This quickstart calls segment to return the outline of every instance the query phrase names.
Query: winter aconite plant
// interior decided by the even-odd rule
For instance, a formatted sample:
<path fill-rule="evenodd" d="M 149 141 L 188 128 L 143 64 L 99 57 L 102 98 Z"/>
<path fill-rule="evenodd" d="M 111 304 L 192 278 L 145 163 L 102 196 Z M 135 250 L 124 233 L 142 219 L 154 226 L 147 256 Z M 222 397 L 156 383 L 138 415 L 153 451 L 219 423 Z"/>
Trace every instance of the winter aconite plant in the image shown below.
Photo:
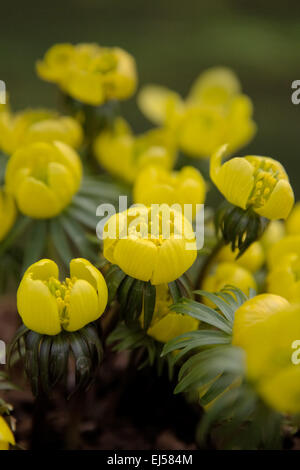
<path fill-rule="evenodd" d="M 236 152 L 251 141 L 256 132 L 252 101 L 242 91 L 241 84 L 233 71 L 224 67 L 215 67 L 201 73 L 184 99 L 176 92 L 157 85 L 143 85 L 137 95 L 138 107 L 156 126 L 138 134 L 121 115 L 118 103 L 133 96 L 138 84 L 136 63 L 131 54 L 120 48 L 85 43 L 74 45 L 65 43 L 52 46 L 36 64 L 38 77 L 57 86 L 64 110 L 30 109 L 14 112 L 8 104 L 0 106 L 0 293 L 11 293 L 15 297 L 21 325 L 8 347 L 8 372 L 22 388 L 22 365 L 36 400 L 36 408 L 44 419 L 53 396 L 63 398 L 75 395 L 76 413 L 71 413 L 69 429 L 78 434 L 86 390 L 93 385 L 96 400 L 102 401 L 101 365 L 116 352 L 129 351 L 127 382 L 143 367 L 147 374 L 164 374 L 175 394 L 182 393 L 201 417 L 195 438 L 199 447 L 242 449 L 280 448 L 284 438 L 290 438 L 299 423 L 300 369 L 297 346 L 300 335 L 299 313 L 300 285 L 300 213 L 287 173 L 277 158 L 256 155 L 236 156 Z M 0 403 L 0 450 L 15 446 L 14 428 L 8 418 L 13 409 L 2 399 Z M 223 200 L 218 207 L 204 205 L 216 189 Z M 46 423 L 34 416 L 33 430 L 35 438 Z M 14 386 L 6 375 L 3 390 Z M 67 431 L 65 446 L 75 445 Z M 121 206 L 119 196 L 126 196 L 127 206 Z M 113 399 L 122 391 L 121 380 Z M 152 400 L 151 395 L 142 398 L 146 404 Z"/>

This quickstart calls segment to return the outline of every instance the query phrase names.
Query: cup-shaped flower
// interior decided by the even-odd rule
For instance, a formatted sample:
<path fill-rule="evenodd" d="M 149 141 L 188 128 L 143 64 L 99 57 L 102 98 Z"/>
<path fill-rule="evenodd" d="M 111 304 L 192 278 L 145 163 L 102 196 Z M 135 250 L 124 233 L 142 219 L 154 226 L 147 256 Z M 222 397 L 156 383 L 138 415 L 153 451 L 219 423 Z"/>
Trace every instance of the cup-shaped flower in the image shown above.
<path fill-rule="evenodd" d="M 149 281 L 154 285 L 172 282 L 188 270 L 195 261 L 197 253 L 195 235 L 189 221 L 178 211 L 173 209 L 166 205 L 154 207 L 139 206 L 133 207 L 126 211 L 113 215 L 107 222 L 104 228 L 103 235 L 104 241 L 103 254 L 112 264 L 116 264 L 128 275 L 142 281 Z"/>
<path fill-rule="evenodd" d="M 150 85 L 143 88 L 139 94 L 138 103 L 142 111 L 149 119 L 157 124 L 166 126 L 173 132 L 180 148 L 186 153 L 193 157 L 200 158 L 208 158 L 222 143 L 227 142 L 231 151 L 235 151 L 249 142 L 255 133 L 256 125 L 252 119 L 253 107 L 250 99 L 241 93 L 239 80 L 231 70 L 223 67 L 218 67 L 207 70 L 198 77 L 192 87 L 185 102 L 177 93 L 160 86 Z"/>
<path fill-rule="evenodd" d="M 174 141 L 171 135 L 166 129 L 160 128 L 151 130 L 138 136 L 134 136 L 129 126 L 125 120 L 121 118 L 117 118 L 111 128 L 103 130 L 95 141 L 94 148 L 95 156 L 101 166 L 115 176 L 129 183 L 133 183 L 139 171 L 149 165 L 158 165 L 170 171 L 173 166 L 176 155 Z"/>
<path fill-rule="evenodd" d="M 65 116 L 60 116 L 55 112 L 44 109 L 37 109 L 33 110 L 29 109 L 21 112 L 13 113 L 9 109 L 0 113 L 0 134 L 1 132 L 0 147 L 4 153 L 10 155 L 22 146 L 36 142 L 53 142 L 57 140 L 64 142 L 74 148 L 78 148 L 82 142 L 83 136 L 81 126 L 76 120 L 71 117 Z"/>
<path fill-rule="evenodd" d="M 253 304 L 251 310 L 252 314 L 256 315 L 260 312 L 266 318 L 262 321 L 256 322 L 248 332 L 246 351 L 246 371 L 248 378 L 253 384 L 260 395 L 267 404 L 279 412 L 286 414 L 298 414 L 300 411 L 300 403 L 299 399 L 300 393 L 299 343 L 300 321 L 300 314 L 299 305 L 288 305 L 287 301 L 271 301 L 270 309 L 263 307 L 258 309 L 258 305 Z"/>
<path fill-rule="evenodd" d="M 238 255 L 239 251 L 237 250 L 232 251 L 230 244 L 222 247 L 217 256 L 216 259 L 217 262 L 230 262 L 235 263 L 240 266 L 252 272 L 256 272 L 261 268 L 264 263 L 265 259 L 265 255 L 263 247 L 261 243 L 258 241 L 251 244 L 249 248 L 237 259 L 236 258 Z"/>
<path fill-rule="evenodd" d="M 18 207 L 21 212 L 29 217 L 41 219 L 50 218 L 57 215 L 71 202 L 72 198 L 79 188 L 82 174 L 82 168 L 80 158 L 77 153 L 73 149 L 63 142 L 56 141 L 52 143 L 41 142 L 34 143 L 19 149 L 14 153 L 8 161 L 5 178 L 7 191 L 14 196 Z"/>
<path fill-rule="evenodd" d="M 206 184 L 200 172 L 193 167 L 188 166 L 183 168 L 179 171 L 170 172 L 158 166 L 148 166 L 138 174 L 134 186 L 133 194 L 135 203 L 139 203 L 148 206 L 152 204 L 160 204 L 165 203 L 169 205 L 180 204 L 184 212 L 185 205 L 189 205 L 190 215 L 185 213 L 186 217 L 195 217 L 197 210 L 197 204 L 204 204 L 206 189 Z"/>
<path fill-rule="evenodd" d="M 79 330 L 88 324 L 98 319 L 104 311 L 107 303 L 108 293 L 106 283 L 101 273 L 88 261 L 78 257 L 70 262 L 70 278 L 66 278 L 64 282 L 60 282 L 58 277 L 59 273 L 56 263 L 48 259 L 41 260 L 29 267 L 24 275 L 17 292 L 17 301 L 18 311 L 25 325 L 31 330 L 38 333 L 48 335 L 57 335 L 63 330 L 71 332 Z"/>
<path fill-rule="evenodd" d="M 297 257 L 300 259 L 300 235 L 287 235 L 282 238 L 272 245 L 268 251 L 267 256 L 267 262 L 269 270 L 273 270 L 275 268 L 279 267 L 279 265 L 287 260 L 289 263 L 292 254 L 294 258 L 294 262 Z"/>
<path fill-rule="evenodd" d="M 16 219 L 16 215 L 17 213 L 15 204 L 14 200 L 12 196 L 6 192 L 5 188 L 0 188 L 0 241 L 3 240 L 12 227 Z"/>
<path fill-rule="evenodd" d="M 286 230 L 287 234 L 292 235 L 296 235 L 300 234 L 300 202 L 297 202 L 294 207 L 286 221 Z"/>
<path fill-rule="evenodd" d="M 156 286 L 156 299 L 154 312 L 151 324 L 146 333 L 158 341 L 165 343 L 180 335 L 198 329 L 199 321 L 187 315 L 182 314 L 170 311 L 169 307 L 174 303 L 167 284 L 164 284 Z"/>
<path fill-rule="evenodd" d="M 285 298 L 291 302 L 300 302 L 300 258 L 299 254 L 295 253 L 290 253 L 280 259 L 278 263 L 272 267 L 267 276 L 267 292 L 279 295 Z"/>
<path fill-rule="evenodd" d="M 208 274 L 204 279 L 201 288 L 202 290 L 210 292 L 218 292 L 227 285 L 233 286 L 239 288 L 247 295 L 249 294 L 249 288 L 256 289 L 256 282 L 251 272 L 239 265 L 235 262 L 223 262 L 212 267 L 211 270 Z M 213 303 L 209 300 L 204 297 L 204 303 L 212 307 Z"/>
<path fill-rule="evenodd" d="M 10 428 L 7 423 L 1 415 L 0 418 L 0 450 L 7 450 L 9 449 L 9 445 L 15 445 L 15 439 L 13 434 Z"/>
<path fill-rule="evenodd" d="M 236 157 L 229 160 L 222 165 L 222 159 L 227 150 L 227 146 L 223 145 L 212 157 L 210 167 L 210 175 L 212 180 L 222 194 L 230 203 L 243 209 L 251 208 L 259 215 L 267 218 L 271 220 L 287 218 L 294 204 L 294 195 L 287 175 L 282 165 L 277 161 L 271 158 L 259 156 Z"/>
<path fill-rule="evenodd" d="M 260 294 L 245 302 L 236 310 L 234 320 L 232 335 L 232 344 L 247 349 L 250 339 L 251 341 L 255 338 L 250 335 L 253 327 L 257 324 L 265 321 L 267 318 L 283 308 L 288 306 L 289 302 L 281 296 L 270 294 Z"/>
<path fill-rule="evenodd" d="M 263 247 L 265 251 L 265 253 L 269 253 L 268 252 L 272 245 L 273 245 L 280 240 L 285 236 L 285 225 L 283 221 L 278 220 L 274 220 L 269 223 L 262 236 L 260 239 L 260 242 Z"/>
<path fill-rule="evenodd" d="M 137 83 L 137 77 L 135 61 L 133 57 L 125 51 L 119 48 L 111 48 L 101 47 L 96 44 L 79 44 L 75 46 L 68 44 L 57 44 L 48 50 L 43 60 L 37 62 L 37 72 L 40 77 L 45 80 L 56 83 L 64 92 L 73 98 L 89 105 L 97 106 L 102 104 L 109 100 L 116 99 L 121 100 L 129 98 L 135 91 Z"/>

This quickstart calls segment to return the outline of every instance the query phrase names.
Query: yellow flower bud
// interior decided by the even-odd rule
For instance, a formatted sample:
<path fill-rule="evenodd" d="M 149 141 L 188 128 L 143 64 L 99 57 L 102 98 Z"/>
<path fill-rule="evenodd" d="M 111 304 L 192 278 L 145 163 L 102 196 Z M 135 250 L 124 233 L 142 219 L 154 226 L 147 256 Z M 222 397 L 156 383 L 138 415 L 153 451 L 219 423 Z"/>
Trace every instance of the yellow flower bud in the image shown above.
<path fill-rule="evenodd" d="M 125 51 L 119 48 L 107 48 L 101 47 L 96 44 L 80 44 L 73 46 L 70 44 L 57 44 L 48 50 L 43 60 L 37 62 L 37 72 L 40 77 L 45 80 L 56 83 L 63 91 L 72 97 L 82 102 L 95 106 L 100 105 L 109 100 L 113 99 L 117 99 L 121 100 L 129 98 L 135 91 L 137 83 L 136 65 L 132 56 Z"/>
<path fill-rule="evenodd" d="M 144 281 L 150 281 L 154 285 L 172 282 L 186 272 L 195 261 L 197 254 L 195 236 L 191 224 L 182 214 L 166 206 L 160 211 L 140 206 L 142 207 L 133 207 L 128 210 L 113 216 L 108 220 L 104 228 L 104 244 L 103 251 L 104 257 L 114 264 L 118 265 L 125 273 L 134 278 Z"/>
<path fill-rule="evenodd" d="M 300 202 L 298 202 L 294 207 L 286 221 L 286 228 L 287 234 L 292 235 L 296 235 L 300 234 Z"/>
<path fill-rule="evenodd" d="M 247 341 L 246 356 L 247 374 L 264 401 L 276 410 L 282 413 L 289 414 L 298 414 L 300 411 L 300 368 L 298 363 L 293 360 L 293 355 L 297 354 L 297 343 L 294 341 L 299 341 L 300 323 L 300 312 L 299 305 L 289 306 L 286 300 L 284 305 L 281 299 L 278 305 L 274 302 L 264 321 L 258 322 L 252 327 Z M 256 311 L 256 308 L 252 308 L 252 312 Z M 279 307 L 280 302 L 282 304 L 280 309 Z"/>
<path fill-rule="evenodd" d="M 116 118 L 113 128 L 102 131 L 95 141 L 94 147 L 95 155 L 100 165 L 113 175 L 129 183 L 133 183 L 139 171 L 143 168 L 152 164 L 159 165 L 168 170 L 172 168 L 175 160 L 175 151 L 174 144 L 170 135 L 165 129 L 154 129 L 136 137 L 132 133 L 130 128 L 126 122 L 121 118 Z"/>
<path fill-rule="evenodd" d="M 210 168 L 210 175 L 212 180 L 220 191 L 229 202 L 243 209 L 250 207 L 258 214 L 271 220 L 285 218 L 287 218 L 294 204 L 294 195 L 287 175 L 283 167 L 279 162 L 268 157 L 255 156 L 239 157 L 233 158 L 222 165 L 222 158 L 226 150 L 226 146 L 223 146 L 212 156 Z"/>
<path fill-rule="evenodd" d="M 17 213 L 14 200 L 12 196 L 8 194 L 4 188 L 0 188 L 0 241 L 4 239 L 14 224 L 16 217 Z"/>
<path fill-rule="evenodd" d="M 238 78 L 231 69 L 224 67 L 213 67 L 206 70 L 198 76 L 192 86 L 188 97 L 188 101 L 195 102 L 212 106 L 224 106 L 236 95 L 241 92 L 241 86 Z"/>
<path fill-rule="evenodd" d="M 167 126 L 173 133 L 181 149 L 192 157 L 201 158 L 208 158 L 222 143 L 227 142 L 231 151 L 235 151 L 249 142 L 255 133 L 256 126 L 252 119 L 253 108 L 250 98 L 240 93 L 240 84 L 234 73 L 229 68 L 217 67 L 206 71 L 197 78 L 185 102 L 177 93 L 160 86 L 150 85 L 143 88 L 138 97 L 138 103 L 143 113 L 154 123 Z"/>
<path fill-rule="evenodd" d="M 58 267 L 55 262 L 45 259 L 31 265 L 24 274 L 17 293 L 17 301 L 18 311 L 25 325 L 31 330 L 41 334 L 56 335 L 63 330 L 70 331 L 77 331 L 89 323 L 98 319 L 104 311 L 107 303 L 108 293 L 106 283 L 101 273 L 87 260 L 79 258 L 71 260 L 70 267 L 70 278 L 61 283 L 58 278 Z"/>
<path fill-rule="evenodd" d="M 260 239 L 260 241 L 266 253 L 267 253 L 271 246 L 278 241 L 284 237 L 285 233 L 285 229 L 283 221 L 275 220 L 270 222 L 265 231 Z"/>
<path fill-rule="evenodd" d="M 41 142 L 32 144 L 18 149 L 12 156 L 8 162 L 7 166 L 5 179 L 8 192 L 14 196 L 18 207 L 22 213 L 30 217 L 41 219 L 54 217 L 58 214 L 71 202 L 72 198 L 79 188 L 82 174 L 82 168 L 80 159 L 77 153 L 69 146 L 59 141 L 51 143 Z"/>
<path fill-rule="evenodd" d="M 232 344 L 246 349 L 249 342 L 249 338 L 254 338 L 253 336 L 249 336 L 254 326 L 261 322 L 263 322 L 269 317 L 284 307 L 289 305 L 289 302 L 285 299 L 277 295 L 269 294 L 261 294 L 248 300 L 240 307 L 236 310 L 234 320 L 232 336 Z"/>
<path fill-rule="evenodd" d="M 134 202 L 149 206 L 152 204 L 160 204 L 165 203 L 169 205 L 180 204 L 183 211 L 185 203 L 192 205 L 192 212 L 191 214 L 194 218 L 196 214 L 196 204 L 203 204 L 205 199 L 206 185 L 201 173 L 196 168 L 186 166 L 179 171 L 170 172 L 158 166 L 148 166 L 139 173 L 136 179 L 133 192 Z"/>
<path fill-rule="evenodd" d="M 268 274 L 267 279 L 267 291 L 271 293 L 279 295 L 283 297 L 292 302 L 300 302 L 300 256 L 296 253 L 290 253 L 280 259 L 278 263 L 271 270 Z"/>
<path fill-rule="evenodd" d="M 61 117 L 56 113 L 49 110 L 38 109 L 34 110 L 27 110 L 20 112 L 14 114 L 8 111 L 0 113 L 0 129 L 1 137 L 0 146 L 4 153 L 10 155 L 22 146 L 35 142 L 52 142 L 59 140 L 75 148 L 79 147 L 82 141 L 83 136 L 81 127 L 77 121 L 70 117 L 63 116 Z"/>
<path fill-rule="evenodd" d="M 149 120 L 158 125 L 167 125 L 172 128 L 178 121 L 184 108 L 184 103 L 180 96 L 175 92 L 161 86 L 153 85 L 149 85 L 144 87 L 143 87 L 138 96 L 138 104 L 141 110 Z"/>
<path fill-rule="evenodd" d="M 180 335 L 197 329 L 198 327 L 199 321 L 187 315 L 184 315 L 170 311 L 168 307 L 174 303 L 167 284 L 164 284 L 156 286 L 156 299 L 155 308 L 151 324 L 146 333 L 157 341 L 165 343 Z"/>
<path fill-rule="evenodd" d="M 212 267 L 211 271 L 205 278 L 201 287 L 201 289 L 210 292 L 218 292 L 227 285 L 235 286 L 243 291 L 247 296 L 250 288 L 256 289 L 256 283 L 254 278 L 251 272 L 235 263 L 224 262 Z M 209 300 L 205 298 L 203 300 L 207 305 L 211 306 L 215 305 Z"/>
<path fill-rule="evenodd" d="M 9 445 L 15 445 L 15 440 L 12 432 L 7 423 L 1 415 L 0 417 L 0 450 L 7 450 L 9 449 Z"/>
<path fill-rule="evenodd" d="M 286 260 L 290 255 L 295 255 L 300 258 L 300 235 L 289 235 L 284 237 L 277 242 L 272 245 L 269 250 L 267 256 L 267 260 L 269 269 L 272 270 L 278 267 L 282 261 Z"/>
<path fill-rule="evenodd" d="M 221 262 L 234 262 L 239 265 L 252 272 L 256 272 L 261 268 L 264 263 L 265 259 L 264 251 L 261 242 L 253 242 L 250 246 L 243 254 L 240 258 L 235 259 L 239 252 L 239 250 L 232 251 L 229 244 L 224 246 L 220 251 L 217 256 L 216 261 Z"/>

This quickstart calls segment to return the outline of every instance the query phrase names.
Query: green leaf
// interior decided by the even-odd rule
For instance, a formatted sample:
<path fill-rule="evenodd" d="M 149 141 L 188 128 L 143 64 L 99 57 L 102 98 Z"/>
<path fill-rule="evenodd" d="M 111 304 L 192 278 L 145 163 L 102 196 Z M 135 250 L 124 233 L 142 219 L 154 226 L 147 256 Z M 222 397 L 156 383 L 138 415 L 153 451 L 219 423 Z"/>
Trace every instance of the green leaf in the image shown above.
<path fill-rule="evenodd" d="M 105 277 L 108 289 L 108 303 L 111 303 L 115 298 L 120 285 L 121 285 L 122 281 L 125 279 L 126 275 L 117 265 L 111 265 Z"/>
<path fill-rule="evenodd" d="M 150 281 L 146 283 L 144 283 L 143 295 L 144 299 L 143 307 L 144 305 L 144 319 L 143 317 L 144 329 L 147 331 L 151 323 L 153 316 L 155 308 L 156 298 L 156 290 L 155 286 L 152 285 Z"/>
<path fill-rule="evenodd" d="M 59 255 L 67 267 L 70 262 L 73 257 L 73 254 L 71 250 L 69 242 L 62 226 L 60 217 L 58 218 L 51 219 L 50 224 L 50 232 L 53 243 Z"/>
<path fill-rule="evenodd" d="M 182 297 L 179 286 L 177 285 L 176 281 L 173 281 L 168 284 L 169 289 L 174 303 L 177 303 L 180 299 Z"/>
<path fill-rule="evenodd" d="M 28 217 L 23 216 L 19 216 L 16 222 L 11 230 L 6 237 L 0 244 L 0 255 L 2 255 L 17 239 L 21 237 L 25 231 L 30 225 L 32 223 L 32 219 Z"/>
<path fill-rule="evenodd" d="M 60 334 L 53 337 L 51 349 L 50 360 L 49 368 L 51 376 L 51 386 L 53 387 L 61 381 L 65 377 L 67 370 L 68 366 L 69 348 L 69 343 L 65 339 L 64 334 Z"/>
<path fill-rule="evenodd" d="M 87 239 L 86 234 L 81 226 L 74 220 L 67 215 L 61 215 L 60 220 L 62 226 L 78 250 L 81 255 L 89 258 L 93 259 L 97 258 L 97 254 L 92 248 L 90 244 Z"/>
<path fill-rule="evenodd" d="M 193 300 L 185 298 L 183 298 L 176 304 L 171 306 L 169 310 L 175 311 L 179 313 L 186 314 L 201 321 L 217 328 L 229 334 L 233 333 L 232 332 L 232 328 L 229 322 L 217 312 L 213 309 L 205 305 Z"/>
<path fill-rule="evenodd" d="M 50 354 L 52 343 L 52 337 L 44 335 L 42 339 L 41 339 L 39 355 L 39 370 L 41 387 L 43 391 L 46 395 L 49 395 L 51 389 L 50 362 Z"/>
<path fill-rule="evenodd" d="M 143 292 L 144 282 L 139 280 L 135 280 L 129 292 L 128 297 L 128 301 L 126 307 L 124 311 L 124 315 L 125 323 L 129 326 L 135 324 L 142 311 L 143 301 Z"/>
<path fill-rule="evenodd" d="M 10 368 L 11 367 L 12 357 L 14 351 L 17 345 L 20 340 L 29 330 L 25 325 L 21 325 L 15 334 L 10 344 L 8 349 L 7 360 L 8 368 Z"/>
<path fill-rule="evenodd" d="M 233 383 L 236 378 L 236 374 L 230 374 L 224 373 L 216 379 L 205 394 L 201 397 L 201 403 L 204 407 L 206 405 L 215 399 L 222 393 Z"/>
<path fill-rule="evenodd" d="M 232 324 L 233 323 L 234 315 L 235 310 L 225 301 L 217 294 L 219 293 L 213 293 L 202 290 L 198 290 L 194 293 L 207 298 L 211 301 L 211 302 L 215 304 L 224 315 L 227 320 Z"/>
<path fill-rule="evenodd" d="M 37 333 L 29 330 L 25 338 L 26 351 L 25 360 L 25 370 L 28 377 L 30 381 L 32 392 L 34 396 L 38 396 L 40 392 L 39 379 L 39 351 L 41 340 L 43 335 Z"/>
<path fill-rule="evenodd" d="M 136 279 L 129 277 L 131 276 L 126 276 L 124 280 L 121 282 L 120 287 L 118 291 L 118 298 L 120 305 L 120 309 L 123 316 L 127 307 L 129 295 L 129 293 L 132 287 L 135 280 Z"/>
<path fill-rule="evenodd" d="M 46 245 L 47 237 L 47 221 L 43 220 L 36 220 L 32 225 L 26 241 L 22 271 L 24 272 L 30 265 L 36 262 L 43 257 L 43 253 Z"/>

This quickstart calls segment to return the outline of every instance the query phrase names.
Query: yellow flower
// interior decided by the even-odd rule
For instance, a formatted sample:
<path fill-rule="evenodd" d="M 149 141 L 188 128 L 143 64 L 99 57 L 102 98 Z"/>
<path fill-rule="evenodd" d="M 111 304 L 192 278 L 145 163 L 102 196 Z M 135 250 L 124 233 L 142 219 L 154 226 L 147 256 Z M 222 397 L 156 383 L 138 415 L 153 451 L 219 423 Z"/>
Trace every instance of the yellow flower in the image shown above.
<path fill-rule="evenodd" d="M 213 267 L 209 274 L 205 278 L 201 287 L 201 289 L 210 292 L 218 292 L 227 285 L 235 286 L 243 291 L 247 296 L 250 288 L 256 289 L 256 283 L 254 278 L 250 271 L 232 262 L 223 262 Z M 209 299 L 204 298 L 203 302 L 210 306 L 214 305 Z"/>
<path fill-rule="evenodd" d="M 238 95 L 241 91 L 241 86 L 237 77 L 231 69 L 224 67 L 213 67 L 206 70 L 198 76 L 193 84 L 189 93 L 188 101 L 192 102 L 196 102 L 212 106 L 223 106 L 229 103 L 234 96 Z"/>
<path fill-rule="evenodd" d="M 151 120 L 157 124 L 164 125 L 171 129 L 181 149 L 192 157 L 207 158 L 223 143 L 227 141 L 231 152 L 235 151 L 249 142 L 255 133 L 256 126 L 252 119 L 253 107 L 250 99 L 241 93 L 239 81 L 231 70 L 221 67 L 216 67 L 206 71 L 198 77 L 185 101 L 176 93 L 163 87 L 152 85 L 144 87 L 139 94 L 138 103 L 143 113 Z"/>
<path fill-rule="evenodd" d="M 16 217 L 17 213 L 13 197 L 6 192 L 5 188 L 0 188 L 0 241 L 4 239 L 14 224 Z"/>
<path fill-rule="evenodd" d="M 272 245 L 281 239 L 285 236 L 285 227 L 283 222 L 278 220 L 275 220 L 270 222 L 265 231 L 260 239 L 260 241 L 266 253 L 268 253 L 269 250 Z"/>
<path fill-rule="evenodd" d="M 69 146 L 59 141 L 51 143 L 35 143 L 18 149 L 11 157 L 8 162 L 5 176 L 7 191 L 15 197 L 17 205 L 21 212 L 30 217 L 41 219 L 54 217 L 62 211 L 71 201 L 73 196 L 78 190 L 80 185 L 82 173 L 82 168 L 80 159 L 77 153 Z"/>
<path fill-rule="evenodd" d="M 101 47 L 96 44 L 79 44 L 75 46 L 68 44 L 57 44 L 48 50 L 43 61 L 37 61 L 37 72 L 40 77 L 45 80 L 56 83 L 63 91 L 72 97 L 82 102 L 95 106 L 100 105 L 109 100 L 114 99 L 122 100 L 130 97 L 135 91 L 137 83 L 136 65 L 132 56 L 125 51 L 119 48 L 109 48 Z"/>
<path fill-rule="evenodd" d="M 277 295 L 269 294 L 260 294 L 248 300 L 240 307 L 236 310 L 234 320 L 232 336 L 232 344 L 241 347 L 246 350 L 250 340 L 255 339 L 251 334 L 253 327 L 259 323 L 264 322 L 270 316 L 276 313 L 276 312 L 289 305 L 289 302 L 284 298 Z"/>
<path fill-rule="evenodd" d="M 252 272 L 256 272 L 261 268 L 264 263 L 265 257 L 264 251 L 261 243 L 257 241 L 253 243 L 249 247 L 240 258 L 235 259 L 239 252 L 239 250 L 232 251 L 230 245 L 226 245 L 221 249 L 216 258 L 216 262 L 233 262 L 239 265 Z"/>
<path fill-rule="evenodd" d="M 107 129 L 102 132 L 95 141 L 94 147 L 95 155 L 100 165 L 113 175 L 129 183 L 133 183 L 139 171 L 148 165 L 155 164 L 159 165 L 168 170 L 172 168 L 175 160 L 175 148 L 170 135 L 165 129 L 154 129 L 138 136 L 133 135 L 129 126 L 122 118 L 117 118 L 112 129 Z"/>
<path fill-rule="evenodd" d="M 81 127 L 77 121 L 70 117 L 57 115 L 57 113 L 48 110 L 38 109 L 36 110 L 27 110 L 13 114 L 10 111 L 0 112 L 0 131 L 1 135 L 0 146 L 4 153 L 10 155 L 16 151 L 19 147 L 35 142 L 41 141 L 46 142 L 51 142 L 59 140 L 77 149 L 82 142 L 83 135 Z"/>
<path fill-rule="evenodd" d="M 184 109 L 184 103 L 179 94 L 164 87 L 156 85 L 147 85 L 142 88 L 138 95 L 138 104 L 141 110 L 149 120 L 158 125 L 163 125 L 167 124 L 170 128 L 177 123 Z"/>
<path fill-rule="evenodd" d="M 104 228 L 104 242 L 103 255 L 113 264 L 117 264 L 128 276 L 144 281 L 150 281 L 154 285 L 172 282 L 186 272 L 195 261 L 197 252 L 194 232 L 188 220 L 180 213 L 167 206 L 156 212 L 153 208 L 139 207 L 133 207 L 126 211 L 113 215 L 107 222 Z"/>
<path fill-rule="evenodd" d="M 296 253 L 292 253 L 280 259 L 277 265 L 268 273 L 267 278 L 267 291 L 271 293 L 279 295 L 283 297 L 292 302 L 300 302 L 300 257 Z"/>
<path fill-rule="evenodd" d="M 289 235 L 284 237 L 270 247 L 269 251 L 267 255 L 267 260 L 269 269 L 272 270 L 280 265 L 281 262 L 290 258 L 290 254 L 300 258 L 300 235 Z"/>
<path fill-rule="evenodd" d="M 259 215 L 272 220 L 276 219 L 287 218 L 294 204 L 294 195 L 287 175 L 282 165 L 277 161 L 271 158 L 258 156 L 236 157 L 226 162 L 222 165 L 222 158 L 226 151 L 226 145 L 224 145 L 212 156 L 210 168 L 210 175 L 212 180 L 219 190 L 229 202 L 243 209 L 250 207 Z"/>
<path fill-rule="evenodd" d="M 139 173 L 136 179 L 133 192 L 134 202 L 149 206 L 152 204 L 160 204 L 165 203 L 169 205 L 179 204 L 184 212 L 184 204 L 190 204 L 192 209 L 191 215 L 195 217 L 196 213 L 196 204 L 204 204 L 206 189 L 206 184 L 200 172 L 193 167 L 188 166 L 183 168 L 179 171 L 170 172 L 158 166 L 148 166 Z"/>
<path fill-rule="evenodd" d="M 41 334 L 56 335 L 63 330 L 70 331 L 77 331 L 89 323 L 98 319 L 105 310 L 108 294 L 106 283 L 101 273 L 87 260 L 79 258 L 70 261 L 70 278 L 66 278 L 65 282 L 60 282 L 58 278 L 58 267 L 55 262 L 45 259 L 31 265 L 25 273 L 19 287 L 17 295 L 17 304 L 19 313 L 25 325 L 31 330 Z"/>
<path fill-rule="evenodd" d="M 198 327 L 199 321 L 187 315 L 171 312 L 168 308 L 174 303 L 168 287 L 165 283 L 160 285 L 156 286 L 156 299 L 155 308 L 151 324 L 146 333 L 157 341 L 165 343 L 180 335 L 197 329 Z"/>
<path fill-rule="evenodd" d="M 274 304 L 265 320 L 254 325 L 249 335 L 246 353 L 247 374 L 249 379 L 253 382 L 258 392 L 265 401 L 267 403 L 277 411 L 287 414 L 298 414 L 300 411 L 300 369 L 299 364 L 293 362 L 293 355 L 299 356 L 295 342 L 300 340 L 300 309 L 299 305 L 289 306 L 287 302 L 279 310 Z"/>
<path fill-rule="evenodd" d="M 0 418 L 0 450 L 8 450 L 9 448 L 9 444 L 14 445 L 15 445 L 15 440 L 12 432 L 7 423 L 1 415 Z"/>
<path fill-rule="evenodd" d="M 286 228 L 287 234 L 292 235 L 296 235 L 300 234 L 300 202 L 297 202 L 286 221 Z"/>

